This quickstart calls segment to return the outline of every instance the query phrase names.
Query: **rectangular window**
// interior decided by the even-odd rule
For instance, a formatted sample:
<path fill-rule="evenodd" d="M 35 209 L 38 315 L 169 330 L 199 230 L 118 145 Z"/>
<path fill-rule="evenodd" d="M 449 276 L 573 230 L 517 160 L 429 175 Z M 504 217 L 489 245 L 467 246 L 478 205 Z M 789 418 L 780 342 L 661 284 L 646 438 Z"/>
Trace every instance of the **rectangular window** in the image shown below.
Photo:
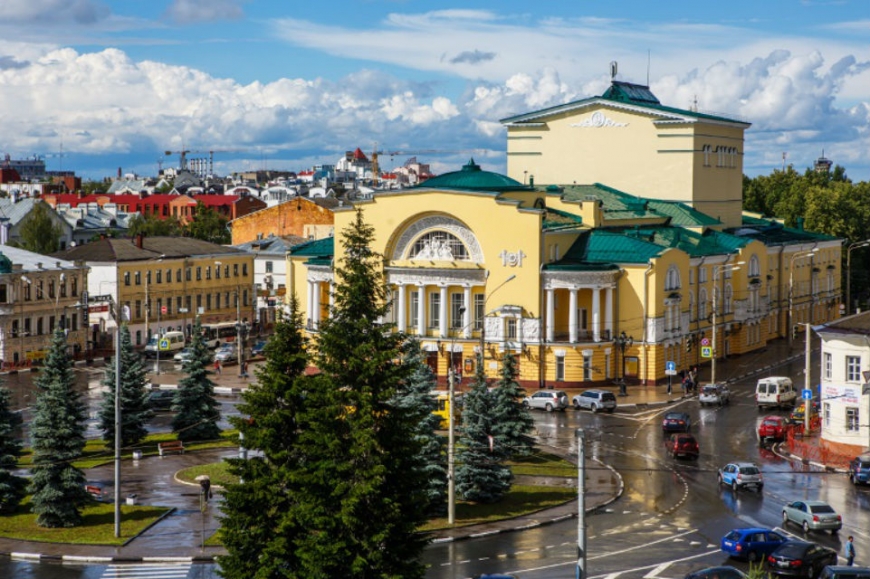
<path fill-rule="evenodd" d="M 219 264 L 214 266 L 216 267 L 214 268 L 215 272 L 215 278 L 217 279 L 221 279 L 221 268 Z"/>
<path fill-rule="evenodd" d="M 167 269 L 166 272 L 166 283 L 172 283 L 172 271 L 171 269 Z"/>
<path fill-rule="evenodd" d="M 847 371 L 846 380 L 849 382 L 858 382 L 861 380 L 860 363 L 860 356 L 846 356 L 846 373 Z"/>
<path fill-rule="evenodd" d="M 212 295 L 210 294 L 206 294 L 206 311 L 210 311 L 212 308 Z"/>
<path fill-rule="evenodd" d="M 243 293 L 243 306 L 247 307 L 248 305 L 249 307 L 249 299 L 248 290 L 244 290 Z"/>
<path fill-rule="evenodd" d="M 72 331 L 76 331 L 79 329 L 78 318 L 78 314 L 73 312 L 72 317 Z"/>
<path fill-rule="evenodd" d="M 610 353 L 605 353 L 605 378 L 610 380 L 612 376 L 611 367 L 611 363 L 612 357 Z"/>
<path fill-rule="evenodd" d="M 480 332 L 483 328 L 485 313 L 484 309 L 485 307 L 485 295 L 481 293 L 473 296 L 474 307 L 473 305 L 474 325 L 474 329 Z"/>
<path fill-rule="evenodd" d="M 55 325 L 56 319 L 55 321 L 55 316 L 51 315 L 53 316 L 49 316 L 49 322 L 48 326 L 49 332 L 53 332 L 55 329 Z"/>
<path fill-rule="evenodd" d="M 172 299 L 171 297 L 166 299 L 166 314 L 167 316 L 172 314 Z"/>
<path fill-rule="evenodd" d="M 242 276 L 247 276 L 248 274 L 248 270 L 247 263 L 243 263 L 242 266 Z"/>
<path fill-rule="evenodd" d="M 7 284 L 0 284 L 0 303 L 8 303 Z"/>
<path fill-rule="evenodd" d="M 137 270 L 134 274 L 134 281 L 135 285 L 141 285 L 141 272 Z"/>
<path fill-rule="evenodd" d="M 272 273 L 273 271 L 273 262 L 271 261 L 266 261 L 265 264 L 265 272 L 268 273 Z"/>
<path fill-rule="evenodd" d="M 65 281 L 61 280 L 59 283 L 60 293 L 60 297 L 67 297 L 67 285 Z"/>
<path fill-rule="evenodd" d="M 158 284 L 162 283 L 162 270 L 156 270 L 155 274 L 156 276 L 156 283 L 158 283 Z"/>
<path fill-rule="evenodd" d="M 19 321 L 17 320 L 13 320 L 12 322 L 11 329 L 11 333 L 12 337 L 17 337 L 19 332 Z"/>
<path fill-rule="evenodd" d="M 592 354 L 584 354 L 583 359 L 583 380 L 588 382 L 592 380 Z"/>
<path fill-rule="evenodd" d="M 832 354 L 825 351 L 824 356 L 824 360 L 823 364 L 824 372 L 824 378 L 830 380 L 832 377 Z"/>
<path fill-rule="evenodd" d="M 515 341 L 518 339 L 517 328 L 517 318 L 508 318 L 506 321 L 506 339 L 510 341 Z"/>
<path fill-rule="evenodd" d="M 224 276 L 225 278 L 229 278 L 230 277 L 229 270 L 229 265 L 225 265 L 224 268 Z"/>
<path fill-rule="evenodd" d="M 451 328 L 457 330 L 463 328 L 463 315 L 462 311 L 463 305 L 463 294 L 457 293 L 452 293 L 450 296 L 450 304 L 451 314 L 450 322 Z"/>
<path fill-rule="evenodd" d="M 409 322 L 410 327 L 415 328 L 418 326 L 419 321 L 418 317 L 419 307 L 419 295 L 420 295 L 418 291 L 411 291 L 409 295 L 409 310 L 408 314 Z"/>
<path fill-rule="evenodd" d="M 31 284 L 25 283 L 23 287 L 24 287 L 24 300 L 27 301 L 31 301 Z"/>
<path fill-rule="evenodd" d="M 698 270 L 698 279 L 699 283 L 706 283 L 707 281 L 707 268 L 705 267 L 699 267 Z"/>
<path fill-rule="evenodd" d="M 135 319 L 138 319 L 142 317 L 142 301 L 140 300 L 136 300 L 135 302 L 135 306 L 134 315 Z"/>
<path fill-rule="evenodd" d="M 830 403 L 825 403 L 823 406 L 823 417 L 825 427 L 830 427 L 830 421 L 831 407 Z"/>
<path fill-rule="evenodd" d="M 206 266 L 205 271 L 205 279 L 207 280 L 211 280 L 211 268 L 210 266 Z"/>
<path fill-rule="evenodd" d="M 186 281 L 192 281 L 192 267 L 187 267 L 185 273 Z"/>
<path fill-rule="evenodd" d="M 198 281 L 202 280 L 202 268 L 201 266 L 197 266 L 196 269 L 196 280 Z"/>
<path fill-rule="evenodd" d="M 694 270 L 690 269 L 689 272 L 689 285 L 693 285 L 694 283 Z"/>
<path fill-rule="evenodd" d="M 230 292 L 225 292 L 224 297 L 224 307 L 226 308 L 230 308 Z"/>
<path fill-rule="evenodd" d="M 859 409 L 856 407 L 846 407 L 846 430 L 852 432 L 859 432 Z"/>
<path fill-rule="evenodd" d="M 54 280 L 50 280 L 48 286 L 48 288 L 49 298 L 55 299 L 55 284 Z"/>
<path fill-rule="evenodd" d="M 31 333 L 31 318 L 25 318 L 24 323 L 24 334 L 26 335 L 30 335 Z"/>
<path fill-rule="evenodd" d="M 125 286 L 130 286 L 131 284 L 131 276 L 129 271 L 124 273 L 124 282 Z"/>
<path fill-rule="evenodd" d="M 199 313 L 200 308 L 202 308 L 202 295 L 197 293 L 196 300 L 197 313 Z"/>
<path fill-rule="evenodd" d="M 176 299 L 176 310 L 179 311 L 183 309 L 184 308 L 183 303 L 183 298 L 179 295 Z"/>
<path fill-rule="evenodd" d="M 429 328 L 438 328 L 440 324 L 440 292 L 432 292 L 429 296 Z"/>
<path fill-rule="evenodd" d="M 72 297 L 77 297 L 78 295 L 78 281 L 76 277 L 71 278 L 71 293 Z"/>
<path fill-rule="evenodd" d="M 150 270 L 146 272 L 145 277 L 146 281 L 146 285 L 150 285 L 152 281 L 152 274 Z"/>
<path fill-rule="evenodd" d="M 185 296 L 185 306 L 188 312 L 191 312 L 192 306 L 192 298 L 190 295 L 186 295 L 188 296 Z"/>
<path fill-rule="evenodd" d="M 565 358 L 560 356 L 555 359 L 556 366 L 555 369 L 555 381 L 565 381 Z"/>

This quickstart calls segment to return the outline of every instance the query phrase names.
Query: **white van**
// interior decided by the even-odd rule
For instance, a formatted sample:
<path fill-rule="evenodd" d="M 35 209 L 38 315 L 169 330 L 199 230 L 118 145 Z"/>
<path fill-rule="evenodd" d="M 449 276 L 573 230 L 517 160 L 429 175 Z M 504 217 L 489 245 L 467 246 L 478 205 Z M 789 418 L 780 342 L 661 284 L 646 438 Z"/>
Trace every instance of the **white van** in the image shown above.
<path fill-rule="evenodd" d="M 160 335 L 154 334 L 144 348 L 145 355 L 151 357 L 156 357 L 158 350 L 161 357 L 167 354 L 167 361 L 175 352 L 179 351 L 185 347 L 185 338 L 183 332 L 177 331 L 170 331 Z"/>
<path fill-rule="evenodd" d="M 787 377 L 767 377 L 759 380 L 757 384 L 756 393 L 756 401 L 759 411 L 766 407 L 789 408 L 794 408 L 798 395 L 791 379 Z"/>

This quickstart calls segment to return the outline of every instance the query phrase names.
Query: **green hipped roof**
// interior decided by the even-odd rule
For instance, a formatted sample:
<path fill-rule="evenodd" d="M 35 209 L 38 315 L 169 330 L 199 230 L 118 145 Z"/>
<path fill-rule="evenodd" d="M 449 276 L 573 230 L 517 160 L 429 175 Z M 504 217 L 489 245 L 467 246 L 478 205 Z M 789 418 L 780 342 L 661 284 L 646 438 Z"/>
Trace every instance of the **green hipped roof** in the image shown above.
<path fill-rule="evenodd" d="M 588 266 L 610 265 L 617 269 L 615 264 L 626 263 L 646 263 L 651 259 L 660 255 L 665 249 L 657 244 L 638 238 L 600 229 L 596 229 L 582 233 L 567 251 L 562 259 L 547 266 L 547 269 L 584 269 Z"/>
<path fill-rule="evenodd" d="M 605 221 L 644 218 L 669 218 L 668 224 L 686 227 L 701 227 L 722 224 L 718 220 L 698 211 L 683 202 L 654 200 L 637 197 L 599 183 L 588 185 L 570 185 L 562 188 L 562 194 L 565 200 L 572 201 L 583 201 L 594 197 L 602 202 Z"/>
<path fill-rule="evenodd" d="M 743 226 L 739 228 L 733 228 L 726 230 L 729 235 L 757 240 L 768 246 L 787 245 L 819 241 L 831 241 L 839 239 L 835 236 L 812 232 L 801 229 L 786 227 L 777 220 L 761 218 L 743 214 Z"/>
<path fill-rule="evenodd" d="M 294 246 L 288 249 L 288 254 L 297 257 L 309 257 L 313 259 L 319 258 L 324 259 L 331 259 L 334 255 L 334 236 L 310 241 Z"/>
<path fill-rule="evenodd" d="M 608 89 L 601 97 L 592 97 L 506 118 L 499 120 L 504 124 L 531 122 L 539 122 L 541 118 L 566 111 L 575 109 L 588 104 L 612 102 L 637 106 L 662 113 L 662 116 L 672 116 L 716 121 L 719 122 L 738 123 L 742 125 L 749 126 L 746 122 L 722 116 L 702 113 L 695 111 L 662 105 L 647 86 L 623 82 L 614 80 Z"/>
<path fill-rule="evenodd" d="M 476 164 L 472 158 L 461 170 L 447 173 L 431 178 L 421 184 L 414 187 L 414 189 L 444 189 L 493 192 L 497 193 L 509 191 L 528 191 L 533 189 L 507 176 L 492 172 L 482 170 L 480 166 Z"/>
<path fill-rule="evenodd" d="M 545 230 L 550 230 L 574 227 L 582 225 L 582 217 L 571 213 L 547 207 L 542 227 Z"/>
<path fill-rule="evenodd" d="M 678 249 L 693 257 L 730 254 L 738 251 L 752 240 L 708 229 L 703 234 L 681 227 L 659 226 L 657 227 L 643 227 L 612 229 L 608 230 L 646 241 L 657 245 L 664 249 Z"/>

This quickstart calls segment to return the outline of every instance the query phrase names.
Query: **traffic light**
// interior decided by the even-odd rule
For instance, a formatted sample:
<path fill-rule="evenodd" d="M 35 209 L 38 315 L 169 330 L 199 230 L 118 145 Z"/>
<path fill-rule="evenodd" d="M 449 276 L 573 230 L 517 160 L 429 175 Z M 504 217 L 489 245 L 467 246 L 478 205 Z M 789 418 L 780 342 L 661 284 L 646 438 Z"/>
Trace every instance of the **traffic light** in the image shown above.
<path fill-rule="evenodd" d="M 692 337 L 690 336 L 686 338 L 686 351 L 687 353 L 691 353 L 692 349 Z"/>
<path fill-rule="evenodd" d="M 792 330 L 792 335 L 793 339 L 797 339 L 799 336 L 801 328 L 801 324 L 794 324 Z"/>

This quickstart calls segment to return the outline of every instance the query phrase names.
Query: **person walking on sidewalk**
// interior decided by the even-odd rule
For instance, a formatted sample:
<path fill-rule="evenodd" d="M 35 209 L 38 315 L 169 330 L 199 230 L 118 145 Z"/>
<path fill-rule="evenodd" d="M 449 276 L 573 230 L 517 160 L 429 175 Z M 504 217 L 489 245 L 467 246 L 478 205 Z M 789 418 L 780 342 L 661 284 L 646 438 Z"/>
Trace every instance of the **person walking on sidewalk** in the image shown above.
<path fill-rule="evenodd" d="M 853 540 L 853 536 L 849 536 L 847 542 L 845 546 L 845 555 L 847 560 L 846 565 L 848 566 L 852 566 L 854 562 L 855 556 L 855 549 Z"/>
<path fill-rule="evenodd" d="M 216 374 L 220 376 L 221 374 L 221 364 L 220 360 L 215 360 L 214 365 L 214 370 Z"/>

